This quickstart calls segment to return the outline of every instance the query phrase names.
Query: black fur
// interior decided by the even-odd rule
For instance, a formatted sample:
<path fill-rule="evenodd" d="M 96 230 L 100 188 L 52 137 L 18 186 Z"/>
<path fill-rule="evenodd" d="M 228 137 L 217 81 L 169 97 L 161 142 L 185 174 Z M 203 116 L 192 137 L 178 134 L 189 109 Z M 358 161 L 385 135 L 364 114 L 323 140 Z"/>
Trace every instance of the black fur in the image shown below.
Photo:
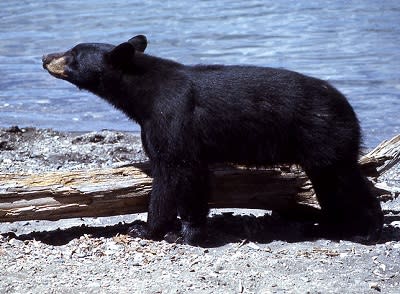
<path fill-rule="evenodd" d="M 341 236 L 362 235 L 370 239 L 377 239 L 382 229 L 383 217 L 379 202 L 372 194 L 360 172 L 357 162 L 360 143 L 360 128 L 354 111 L 344 96 L 327 82 L 288 70 L 251 66 L 198 65 L 190 66 L 144 54 L 147 42 L 145 36 L 137 36 L 117 46 L 105 44 L 80 44 L 65 53 L 48 55 L 43 58 L 44 67 L 57 77 L 64 79 L 105 99 L 140 124 L 144 149 L 151 161 L 154 180 L 149 209 L 147 229 L 136 228 L 136 233 L 142 236 L 159 239 L 176 227 L 177 214 L 182 220 L 182 234 L 185 242 L 195 243 L 202 239 L 208 211 L 207 202 L 208 188 L 208 164 L 226 162 L 253 165 L 263 165 L 283 163 L 294 163 L 302 166 L 312 181 L 326 219 L 327 229 L 334 231 Z M 52 72 L 49 64 L 60 56 L 65 57 L 64 75 Z"/>

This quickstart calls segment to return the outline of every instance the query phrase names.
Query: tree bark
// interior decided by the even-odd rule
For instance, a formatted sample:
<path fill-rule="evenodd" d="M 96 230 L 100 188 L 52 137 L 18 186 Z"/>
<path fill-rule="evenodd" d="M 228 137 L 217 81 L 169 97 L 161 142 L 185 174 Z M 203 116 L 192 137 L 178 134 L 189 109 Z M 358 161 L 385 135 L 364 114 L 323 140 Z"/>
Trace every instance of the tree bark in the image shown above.
<path fill-rule="evenodd" d="M 149 163 L 141 163 L 134 166 L 84 171 L 54 172 L 36 175 L 32 174 L 6 174 L 0 175 L 0 222 L 32 220 L 56 220 L 64 218 L 106 216 L 146 212 L 152 181 L 149 175 Z M 209 203 L 211 208 L 253 208 L 284 211 L 301 210 L 300 208 L 318 206 L 310 181 L 301 169 L 295 166 L 279 166 L 271 168 L 248 168 L 227 165 L 211 167 L 211 183 L 212 191 Z M 379 195 L 391 195 L 389 189 L 376 185 L 376 177 L 389 169 L 400 161 L 400 134 L 392 139 L 381 144 L 372 151 L 360 159 L 360 165 L 365 175 L 370 177 L 372 184 L 379 187 L 374 190 Z"/>

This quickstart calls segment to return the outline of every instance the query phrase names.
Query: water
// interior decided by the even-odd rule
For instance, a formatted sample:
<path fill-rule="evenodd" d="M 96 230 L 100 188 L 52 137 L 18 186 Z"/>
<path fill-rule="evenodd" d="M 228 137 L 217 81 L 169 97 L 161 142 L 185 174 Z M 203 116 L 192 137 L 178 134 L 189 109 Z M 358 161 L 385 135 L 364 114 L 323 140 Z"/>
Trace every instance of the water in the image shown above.
<path fill-rule="evenodd" d="M 41 68 L 41 56 L 45 53 L 63 51 L 80 42 L 104 42 L 118 44 L 137 34 L 146 34 L 149 40 L 147 53 L 189 64 L 200 63 L 248 64 L 287 68 L 328 80 L 346 95 L 357 112 L 363 128 L 365 146 L 370 147 L 400 132 L 400 4 L 399 0 L 317 1 L 226 1 L 178 1 L 33 1 L 2 0 L 0 4 L 0 128 L 14 125 L 72 131 L 87 131 L 105 129 L 138 131 L 139 127 L 102 100 L 67 83 L 52 77 Z"/>

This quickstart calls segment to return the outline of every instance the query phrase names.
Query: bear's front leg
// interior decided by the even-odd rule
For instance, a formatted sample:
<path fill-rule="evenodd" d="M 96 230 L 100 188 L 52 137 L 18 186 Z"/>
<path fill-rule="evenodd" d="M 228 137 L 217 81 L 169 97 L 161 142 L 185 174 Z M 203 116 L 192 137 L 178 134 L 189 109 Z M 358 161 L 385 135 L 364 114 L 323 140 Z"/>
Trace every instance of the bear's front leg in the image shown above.
<path fill-rule="evenodd" d="M 159 240 L 163 238 L 171 242 L 175 241 L 190 244 L 198 244 L 204 241 L 205 235 L 206 218 L 208 213 L 208 206 L 207 202 L 208 190 L 208 170 L 205 168 L 201 168 L 190 166 L 173 166 L 169 164 L 160 164 L 153 167 L 153 186 L 149 204 L 147 224 L 137 222 L 131 229 L 131 234 L 135 236 Z M 181 230 L 177 223 L 177 214 L 179 214 L 181 221 Z"/>
<path fill-rule="evenodd" d="M 169 164 L 153 164 L 153 182 L 148 211 L 147 224 L 142 222 L 135 222 L 130 229 L 130 233 L 132 236 L 157 240 L 165 239 L 170 242 L 181 242 L 195 245 L 204 242 L 205 238 L 205 230 L 208 211 L 208 202 L 207 204 L 209 190 L 208 175 L 208 169 L 191 165 L 177 166 Z M 181 219 L 181 226 L 178 225 L 177 218 L 178 213 Z"/>
<path fill-rule="evenodd" d="M 176 225 L 177 211 L 175 195 L 177 187 L 173 182 L 174 180 L 170 172 L 163 167 L 158 167 L 153 170 L 153 185 L 150 200 L 147 220 L 149 233 L 152 238 L 163 238 L 166 234 L 176 230 Z"/>
<path fill-rule="evenodd" d="M 207 167 L 189 166 L 176 168 L 175 174 L 178 181 L 176 199 L 178 214 L 180 216 L 182 224 L 181 233 L 183 242 L 188 244 L 197 245 L 204 243 L 206 239 L 206 224 L 208 212 L 209 180 L 209 171 Z"/>
<path fill-rule="evenodd" d="M 155 239 L 159 240 L 165 238 L 166 235 L 177 235 L 172 232 L 176 232 L 180 229 L 177 226 L 177 211 L 176 196 L 178 188 L 178 178 L 174 175 L 175 169 L 169 168 L 167 164 L 158 163 L 160 164 L 153 164 L 152 174 L 153 176 L 153 182 L 151 195 L 148 209 L 147 228 L 149 238 Z"/>
<path fill-rule="evenodd" d="M 129 229 L 129 233 L 131 236 L 156 240 L 162 240 L 168 234 L 171 236 L 179 234 L 177 233 L 172 234 L 172 232 L 178 232 L 180 228 L 177 223 L 177 218 L 176 195 L 177 185 L 172 172 L 163 165 L 155 165 L 153 162 L 152 171 L 153 181 L 148 210 L 147 223 L 140 221 L 135 221 Z"/>

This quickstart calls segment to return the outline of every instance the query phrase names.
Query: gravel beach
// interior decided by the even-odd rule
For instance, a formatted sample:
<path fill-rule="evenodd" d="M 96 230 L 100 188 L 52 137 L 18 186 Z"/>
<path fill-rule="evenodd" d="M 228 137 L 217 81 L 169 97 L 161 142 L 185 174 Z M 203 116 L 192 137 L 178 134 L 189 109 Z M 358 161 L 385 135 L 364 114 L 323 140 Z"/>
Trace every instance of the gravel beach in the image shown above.
<path fill-rule="evenodd" d="M 379 293 L 400 293 L 400 199 L 396 198 L 383 204 L 385 212 L 385 225 L 382 238 L 377 244 L 365 245 L 356 242 L 319 239 L 311 239 L 305 235 L 305 223 L 287 220 L 270 211 L 226 209 L 210 211 L 209 223 L 213 237 L 213 245 L 207 248 L 138 239 L 127 235 L 128 226 L 135 220 L 145 220 L 145 214 L 95 218 L 72 219 L 56 221 L 37 221 L 6 223 L 0 224 L 0 293 Z M 133 162 L 146 160 L 138 134 L 109 131 L 86 133 L 70 133 L 39 129 L 13 127 L 0 130 L 0 173 L 39 173 L 58 170 L 84 170 L 96 168 L 124 166 Z M 383 180 L 400 188 L 399 166 L 383 176 Z"/>

